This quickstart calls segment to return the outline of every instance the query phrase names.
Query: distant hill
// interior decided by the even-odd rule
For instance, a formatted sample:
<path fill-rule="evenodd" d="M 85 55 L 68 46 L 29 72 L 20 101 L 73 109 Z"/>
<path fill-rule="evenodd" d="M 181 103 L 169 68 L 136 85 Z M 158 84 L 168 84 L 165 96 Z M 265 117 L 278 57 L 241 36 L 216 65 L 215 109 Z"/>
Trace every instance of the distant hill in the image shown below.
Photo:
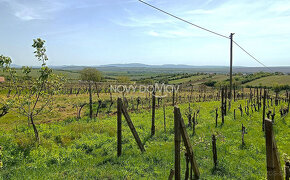
<path fill-rule="evenodd" d="M 115 64 L 101 65 L 98 67 L 120 67 L 125 68 L 132 67 L 145 68 L 149 68 L 153 66 L 149 65 L 148 65 L 140 63 L 129 63 L 127 64 Z"/>
<path fill-rule="evenodd" d="M 49 66 L 52 68 L 57 70 L 78 71 L 83 69 L 84 68 L 89 67 L 96 68 L 101 71 L 110 71 L 112 72 L 121 71 L 148 72 L 173 73 L 179 72 L 190 73 L 198 72 L 219 73 L 228 73 L 229 71 L 229 67 L 227 66 L 196 66 L 180 64 L 174 64 L 154 65 L 150 65 L 139 63 L 127 63 L 123 64 L 111 64 L 96 66 L 77 66 L 73 65 L 55 66 Z M 233 68 L 233 72 L 236 73 L 240 72 L 243 73 L 253 73 L 262 71 L 264 72 L 281 72 L 286 74 L 290 73 L 290 66 L 272 67 L 268 67 L 273 71 L 271 71 L 267 68 L 263 67 L 252 67 L 234 66 Z M 12 66 L 14 67 L 19 68 L 22 66 L 14 65 Z"/>
<path fill-rule="evenodd" d="M 173 64 L 155 65 L 150 65 L 139 63 L 129 63 L 127 64 L 112 64 L 97 66 L 98 67 L 112 67 L 133 68 L 131 67 L 140 68 L 177 68 L 182 69 L 199 68 L 224 68 L 227 66 L 196 66 L 180 64 Z"/>

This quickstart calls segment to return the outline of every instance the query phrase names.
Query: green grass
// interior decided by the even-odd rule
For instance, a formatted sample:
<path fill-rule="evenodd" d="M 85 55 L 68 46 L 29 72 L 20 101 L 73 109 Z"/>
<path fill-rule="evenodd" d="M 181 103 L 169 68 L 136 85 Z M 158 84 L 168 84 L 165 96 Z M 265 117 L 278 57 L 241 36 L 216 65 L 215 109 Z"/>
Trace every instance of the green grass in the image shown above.
<path fill-rule="evenodd" d="M 266 86 L 270 87 L 276 85 L 290 85 L 290 75 L 277 75 L 273 76 L 270 76 L 261 78 L 250 82 L 245 84 L 245 85 L 256 86 Z"/>
<path fill-rule="evenodd" d="M 195 83 L 193 82 L 198 81 L 204 79 L 208 77 L 208 75 L 196 75 L 186 78 L 179 79 L 175 80 L 169 81 L 169 84 L 175 84 L 186 83 L 190 82 Z"/>
<path fill-rule="evenodd" d="M 33 141 L 33 134 L 32 127 L 27 127 L 27 122 L 25 118 L 21 117 L 13 119 L 10 114 L 0 119 L 1 129 L 0 143 L 3 148 L 3 162 L 4 166 L 0 171 L 2 179 L 167 179 L 171 168 L 174 169 L 174 134 L 173 107 L 166 107 L 167 132 L 164 132 L 163 123 L 163 109 L 158 109 L 156 113 L 156 133 L 155 137 L 150 137 L 151 121 L 151 112 L 145 111 L 130 113 L 131 118 L 140 137 L 145 146 L 146 152 L 142 154 L 139 149 L 124 119 L 123 122 L 123 155 L 117 159 L 116 152 L 116 116 L 106 117 L 101 119 L 91 120 L 84 118 L 78 121 L 72 118 L 56 123 L 38 125 L 41 137 L 41 144 L 37 148 Z M 201 179 L 266 179 L 266 171 L 265 140 L 261 125 L 261 115 L 262 111 L 241 117 L 237 110 L 237 119 L 233 120 L 233 110 L 225 118 L 225 124 L 221 126 L 221 121 L 219 117 L 219 126 L 215 129 L 215 108 L 220 106 L 220 102 L 194 103 L 193 110 L 200 108 L 200 116 L 197 120 L 196 135 L 192 136 L 192 128 L 187 128 L 201 175 Z M 290 140 L 289 127 L 289 115 L 282 119 L 276 114 L 274 130 L 282 164 L 282 153 L 290 154 L 289 144 Z M 211 136 L 214 132 L 217 136 L 218 169 L 214 170 L 213 166 L 211 146 Z M 246 128 L 245 147 L 241 147 L 241 127 L 243 123 Z M 181 164 L 183 178 L 185 170 L 184 147 L 182 145 Z M 185 112 L 189 105 L 183 103 L 180 107 L 186 123 Z M 236 109 L 239 104 L 245 105 L 245 100 L 233 103 Z M 5 126 L 11 126 L 15 128 L 6 129 Z"/>
<path fill-rule="evenodd" d="M 61 75 L 65 76 L 68 80 L 75 80 L 79 79 L 80 74 L 79 73 L 78 71 L 64 70 L 55 70 L 54 68 L 53 72 L 54 74 Z M 32 69 L 31 73 L 29 75 L 34 78 L 38 77 L 39 75 L 39 69 Z M 17 75 L 22 76 L 24 76 L 24 74 L 23 74 L 21 69 L 16 69 L 16 71 Z M 5 75 L 6 77 L 7 73 L 3 73 L 1 70 L 0 75 L 1 76 Z"/>

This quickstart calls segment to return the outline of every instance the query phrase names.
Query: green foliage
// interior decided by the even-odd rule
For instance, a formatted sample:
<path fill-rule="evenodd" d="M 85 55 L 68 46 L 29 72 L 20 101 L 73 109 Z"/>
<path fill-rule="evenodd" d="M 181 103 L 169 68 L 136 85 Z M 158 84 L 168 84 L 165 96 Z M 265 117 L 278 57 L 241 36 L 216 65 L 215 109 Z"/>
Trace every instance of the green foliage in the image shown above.
<path fill-rule="evenodd" d="M 277 93 L 278 93 L 283 90 L 290 90 L 290 86 L 288 85 L 281 85 L 275 84 L 272 88 L 273 91 Z"/>
<path fill-rule="evenodd" d="M 147 84 L 154 84 L 154 80 L 152 79 L 141 79 L 143 80 L 139 80 L 138 83 Z"/>
<path fill-rule="evenodd" d="M 117 78 L 117 82 L 120 83 L 129 83 L 130 82 L 130 78 L 127 76 L 118 76 Z"/>
<path fill-rule="evenodd" d="M 24 78 L 28 80 L 29 79 L 32 77 L 28 75 L 31 73 L 31 67 L 25 66 L 24 66 L 20 69 L 22 69 L 22 73 L 26 75 L 25 76 Z"/>
<path fill-rule="evenodd" d="M 214 87 L 217 82 L 218 81 L 214 81 L 210 80 L 204 83 L 203 84 L 207 86 Z"/>
<path fill-rule="evenodd" d="M 102 73 L 96 69 L 94 68 L 84 68 L 84 69 L 80 71 L 81 77 L 80 75 L 81 79 L 81 80 L 86 81 L 100 82 L 103 78 Z"/>
<path fill-rule="evenodd" d="M 0 68 L 3 68 L 3 72 L 4 71 L 9 69 L 12 62 L 11 58 L 9 57 L 5 57 L 7 56 L 0 55 Z"/>
<path fill-rule="evenodd" d="M 10 58 L 1 56 L 0 63 L 1 67 L 7 72 L 9 73 L 9 88 L 10 90 L 14 89 L 16 93 L 21 92 L 21 95 L 11 97 L 0 100 L 3 107 L 8 107 L 13 110 L 17 113 L 24 116 L 29 119 L 33 127 L 35 134 L 36 139 L 39 140 L 38 133 L 37 129 L 33 120 L 36 117 L 41 114 L 44 114 L 51 111 L 53 108 L 53 99 L 54 95 L 58 93 L 64 82 L 64 78 L 60 76 L 52 74 L 52 70 L 46 66 L 46 62 L 48 59 L 46 53 L 46 49 L 44 45 L 45 41 L 39 38 L 35 40 L 33 40 L 33 45 L 31 46 L 35 48 L 34 53 L 38 60 L 42 62 L 42 65 L 40 69 L 38 78 L 34 79 L 28 78 L 29 73 L 31 72 L 31 68 L 27 67 L 22 67 L 22 73 L 25 74 L 26 79 L 22 79 L 17 76 L 15 69 L 11 68 L 10 66 L 12 62 Z M 21 86 L 18 85 L 21 84 Z"/>
<path fill-rule="evenodd" d="M 254 80 L 259 79 L 263 77 L 271 76 L 272 75 L 271 73 L 259 72 L 260 73 L 249 74 L 240 78 L 241 84 L 244 84 L 250 82 Z"/>
<path fill-rule="evenodd" d="M 43 68 L 46 64 L 46 60 L 47 62 L 48 58 L 46 54 L 46 47 L 44 46 L 45 40 L 43 40 L 39 38 L 36 39 L 35 40 L 34 38 L 32 47 L 35 48 L 34 55 L 35 53 L 35 58 L 36 56 L 38 60 L 42 62 L 42 66 Z"/>

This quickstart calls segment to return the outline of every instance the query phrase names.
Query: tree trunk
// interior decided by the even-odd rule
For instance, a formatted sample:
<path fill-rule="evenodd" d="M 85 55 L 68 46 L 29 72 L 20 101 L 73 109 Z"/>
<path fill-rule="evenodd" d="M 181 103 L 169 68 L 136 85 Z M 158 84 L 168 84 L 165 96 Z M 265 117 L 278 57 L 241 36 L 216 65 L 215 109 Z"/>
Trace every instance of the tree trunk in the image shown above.
<path fill-rule="evenodd" d="M 38 131 L 35 124 L 34 125 L 33 116 L 31 113 L 30 118 L 31 124 L 32 124 L 35 136 L 37 142 L 40 143 L 40 140 Z"/>

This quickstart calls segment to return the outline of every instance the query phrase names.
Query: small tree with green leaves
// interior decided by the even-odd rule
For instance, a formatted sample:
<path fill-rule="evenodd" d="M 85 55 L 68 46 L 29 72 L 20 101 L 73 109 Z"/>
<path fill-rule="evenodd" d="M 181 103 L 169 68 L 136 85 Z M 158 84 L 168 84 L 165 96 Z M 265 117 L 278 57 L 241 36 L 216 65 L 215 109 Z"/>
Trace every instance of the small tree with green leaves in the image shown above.
<path fill-rule="evenodd" d="M 103 78 L 103 77 L 101 72 L 94 68 L 84 68 L 84 69 L 80 71 L 81 76 L 80 77 L 82 81 L 84 81 L 91 82 L 89 81 L 96 82 L 100 82 Z"/>
<path fill-rule="evenodd" d="M 90 114 L 90 119 L 92 119 L 93 115 L 93 110 L 92 103 L 93 105 L 92 98 L 92 83 L 95 82 L 93 83 L 99 82 L 103 79 L 102 74 L 101 72 L 94 68 L 85 68 L 80 72 L 81 76 L 81 80 L 89 83 L 89 100 Z M 96 85 L 97 90 L 98 92 L 97 83 Z"/>
<path fill-rule="evenodd" d="M 65 80 L 62 76 L 59 76 L 52 73 L 52 69 L 47 67 L 46 62 L 48 59 L 46 53 L 46 48 L 44 45 L 45 41 L 39 38 L 34 40 L 32 47 L 35 48 L 34 54 L 40 62 L 42 62 L 38 77 L 35 79 L 25 78 L 21 80 L 16 74 L 14 69 L 10 67 L 11 59 L 6 57 L 0 59 L 0 64 L 4 71 L 9 72 L 10 85 L 19 94 L 7 100 L 6 101 L 5 105 L 11 109 L 16 110 L 17 113 L 26 117 L 31 125 L 32 125 L 37 142 L 40 142 L 39 133 L 34 121 L 37 116 L 53 111 L 53 104 L 54 96 L 58 93 L 62 86 Z M 26 67 L 21 69 L 23 73 L 27 78 L 32 69 Z"/>

